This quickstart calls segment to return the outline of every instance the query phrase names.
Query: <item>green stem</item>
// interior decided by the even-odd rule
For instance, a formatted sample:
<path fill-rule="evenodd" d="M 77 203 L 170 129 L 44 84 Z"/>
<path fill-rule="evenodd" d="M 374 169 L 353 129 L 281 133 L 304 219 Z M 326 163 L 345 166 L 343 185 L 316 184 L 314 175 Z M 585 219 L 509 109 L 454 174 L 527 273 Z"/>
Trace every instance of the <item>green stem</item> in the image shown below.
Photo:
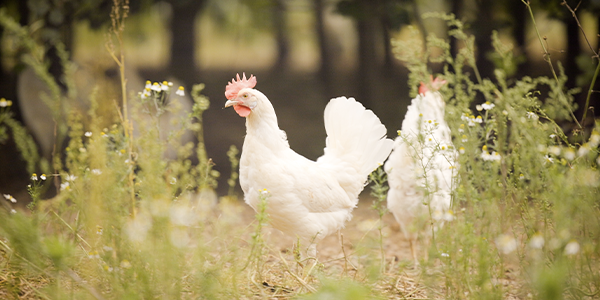
<path fill-rule="evenodd" d="M 586 119 L 587 113 L 589 107 L 589 103 L 593 89 L 599 73 L 600 73 L 600 60 L 596 67 L 595 73 L 594 74 L 587 94 L 586 101 L 584 108 L 584 111 L 581 123 L 584 123 L 585 119 Z"/>
<path fill-rule="evenodd" d="M 544 53 L 543 59 L 549 64 L 552 74 L 558 85 L 559 80 L 554 68 L 552 62 L 550 58 L 550 54 L 544 44 L 543 39 L 540 34 L 538 28 L 536 24 L 534 15 L 530 5 L 530 2 L 525 0 L 521 0 L 527 7 L 534 27 L 538 38 L 543 49 Z M 581 124 L 580 124 L 569 106 L 563 91 L 560 87 L 559 89 L 560 97 L 564 102 L 565 106 L 568 110 L 571 116 L 579 128 L 582 128 Z"/>

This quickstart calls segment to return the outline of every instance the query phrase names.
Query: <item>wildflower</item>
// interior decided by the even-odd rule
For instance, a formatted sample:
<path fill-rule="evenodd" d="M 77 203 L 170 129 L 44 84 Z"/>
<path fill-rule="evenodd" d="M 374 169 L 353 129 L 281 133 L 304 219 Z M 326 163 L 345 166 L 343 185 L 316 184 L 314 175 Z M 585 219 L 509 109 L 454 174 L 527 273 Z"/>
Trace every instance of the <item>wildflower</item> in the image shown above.
<path fill-rule="evenodd" d="M 549 146 L 548 148 L 548 152 L 550 152 L 550 153 L 555 155 L 556 156 L 560 155 L 561 149 L 559 146 L 553 145 L 554 146 Z"/>
<path fill-rule="evenodd" d="M 8 107 L 12 106 L 12 101 L 8 100 L 4 99 L 6 98 L 1 98 L 0 101 L 0 107 Z"/>
<path fill-rule="evenodd" d="M 99 175 L 103 173 L 102 172 L 100 169 L 93 169 L 92 168 L 91 173 L 95 175 Z"/>
<path fill-rule="evenodd" d="M 466 153 L 465 152 L 465 148 L 464 147 L 460 147 L 459 149 L 459 153 L 462 154 Z"/>
<path fill-rule="evenodd" d="M 462 132 L 460 133 L 464 132 L 465 125 L 464 124 L 460 124 L 458 131 L 458 132 Z"/>
<path fill-rule="evenodd" d="M 181 96 L 185 96 L 184 87 L 182 86 L 181 85 L 175 93 L 177 95 Z"/>
<path fill-rule="evenodd" d="M 40 177 L 41 180 L 46 180 L 47 178 L 45 174 L 41 174 Z"/>
<path fill-rule="evenodd" d="M 476 116 L 478 117 L 474 119 L 475 124 L 476 123 L 480 123 L 480 125 L 483 121 L 481 116 Z"/>
<path fill-rule="evenodd" d="M 462 135 L 461 140 L 463 142 L 467 142 L 468 140 L 467 136 L 466 135 Z"/>
<path fill-rule="evenodd" d="M 16 214 L 16 210 L 15 209 L 11 209 L 10 213 L 12 214 Z"/>
<path fill-rule="evenodd" d="M 89 138 L 90 137 L 92 136 L 92 132 L 88 131 L 89 132 L 85 132 L 84 135 L 84 136 Z"/>
<path fill-rule="evenodd" d="M 511 236 L 506 234 L 502 234 L 496 238 L 495 242 L 497 247 L 500 252 L 504 254 L 508 254 L 514 251 L 517 247 L 517 243 L 515 239 Z"/>
<path fill-rule="evenodd" d="M 487 110 L 486 111 L 491 109 L 495 107 L 495 105 L 494 104 L 489 102 L 490 101 L 486 101 L 485 103 L 481 105 L 483 109 Z"/>
<path fill-rule="evenodd" d="M 445 258 L 449 257 L 449 254 L 447 253 L 441 253 L 442 258 L 443 257 L 447 257 Z"/>
<path fill-rule="evenodd" d="M 461 116 L 461 120 L 465 121 L 469 121 L 469 113 L 463 113 Z"/>
<path fill-rule="evenodd" d="M 593 130 L 593 131 L 588 142 L 591 148 L 596 148 L 600 143 L 600 133 L 599 133 L 595 130 Z"/>
<path fill-rule="evenodd" d="M 148 88 L 144 90 L 145 91 L 139 93 L 141 99 L 143 100 L 151 96 L 151 92 L 149 91 L 152 91 Z"/>
<path fill-rule="evenodd" d="M 533 112 L 527 112 L 526 116 L 528 117 L 526 118 L 533 119 L 535 121 L 537 121 L 539 118 L 539 116 Z"/>
<path fill-rule="evenodd" d="M 177 183 L 177 178 L 173 177 L 172 176 L 169 182 L 172 186 L 173 185 Z"/>
<path fill-rule="evenodd" d="M 61 191 L 65 190 L 69 190 L 70 188 L 70 184 L 68 181 L 60 184 L 60 189 Z"/>
<path fill-rule="evenodd" d="M 565 255 L 573 255 L 577 254 L 580 250 L 580 246 L 578 242 L 575 240 L 571 240 L 565 247 Z"/>
<path fill-rule="evenodd" d="M 476 110 L 478 111 L 482 111 L 483 110 L 483 106 L 481 105 L 476 105 Z"/>
<path fill-rule="evenodd" d="M 8 194 L 3 194 L 4 198 L 12 203 L 16 203 L 17 201 L 12 195 Z"/>
<path fill-rule="evenodd" d="M 584 156 L 588 154 L 590 152 L 591 148 L 589 144 L 588 143 L 584 143 L 579 149 L 578 152 L 578 156 Z"/>
<path fill-rule="evenodd" d="M 65 178 L 66 181 L 71 181 L 71 182 L 75 180 L 76 178 L 77 180 L 77 177 L 73 175 L 68 174 Z"/>
<path fill-rule="evenodd" d="M 97 258 L 95 259 L 99 258 L 100 258 L 100 257 L 97 251 L 92 251 L 88 253 L 88 258 L 92 259 Z"/>
<path fill-rule="evenodd" d="M 158 92 L 160 92 L 162 90 L 161 87 L 158 82 L 156 82 L 151 86 L 151 90 Z"/>
<path fill-rule="evenodd" d="M 508 115 L 508 111 L 504 110 L 502 112 L 503 115 Z"/>
<path fill-rule="evenodd" d="M 529 246 L 532 248 L 537 249 L 541 249 L 544 245 L 545 241 L 543 236 L 539 233 L 537 233 L 533 235 L 529 242 Z"/>
<path fill-rule="evenodd" d="M 556 138 L 556 135 L 555 134 L 551 134 L 548 136 L 552 139 Z"/>
<path fill-rule="evenodd" d="M 574 159 L 575 159 L 576 155 L 575 151 L 573 149 L 569 148 L 567 148 L 564 152 L 563 154 L 566 159 L 570 161 Z"/>
<path fill-rule="evenodd" d="M 121 261 L 120 266 L 120 267 L 124 269 L 128 269 L 131 268 L 132 265 L 131 264 L 128 260 L 125 259 Z"/>
<path fill-rule="evenodd" d="M 545 161 L 544 159 L 544 164 L 548 163 L 552 163 L 554 162 L 554 158 L 550 157 L 549 155 L 545 155 L 544 157 Z"/>
<path fill-rule="evenodd" d="M 148 90 L 152 88 L 152 84 L 151 81 L 147 80 L 145 84 L 145 90 Z"/>
<path fill-rule="evenodd" d="M 152 219 L 146 215 L 142 214 L 133 219 L 128 221 L 124 226 L 124 230 L 126 234 L 130 241 L 135 242 L 141 242 L 146 238 L 148 231 L 152 226 Z"/>
<path fill-rule="evenodd" d="M 269 193 L 269 192 L 266 188 L 260 191 L 261 196 L 262 195 L 268 195 Z"/>
<path fill-rule="evenodd" d="M 398 136 L 401 136 L 401 130 L 398 130 L 397 133 Z"/>
<path fill-rule="evenodd" d="M 33 181 L 37 181 L 38 179 L 38 177 L 36 173 L 33 173 L 31 177 L 32 182 Z"/>
<path fill-rule="evenodd" d="M 96 228 L 96 234 L 101 235 L 103 234 L 103 227 L 99 225 L 97 225 Z"/>
<path fill-rule="evenodd" d="M 169 88 L 168 82 L 164 81 L 160 84 L 160 90 L 165 91 L 167 91 Z"/>
<path fill-rule="evenodd" d="M 476 122 L 475 123 L 475 119 L 474 116 L 470 116 L 468 120 L 468 126 L 473 127 L 474 127 Z"/>
<path fill-rule="evenodd" d="M 450 222 L 454 220 L 454 218 L 455 218 L 452 210 L 449 210 L 444 213 L 443 218 L 444 220 Z"/>
<path fill-rule="evenodd" d="M 500 161 L 501 159 L 501 155 L 495 151 L 492 151 L 492 153 L 490 153 L 486 150 L 484 149 L 481 155 L 481 158 L 485 161 Z"/>
<path fill-rule="evenodd" d="M 519 176 L 519 180 L 524 180 L 525 179 L 525 175 L 521 173 Z"/>

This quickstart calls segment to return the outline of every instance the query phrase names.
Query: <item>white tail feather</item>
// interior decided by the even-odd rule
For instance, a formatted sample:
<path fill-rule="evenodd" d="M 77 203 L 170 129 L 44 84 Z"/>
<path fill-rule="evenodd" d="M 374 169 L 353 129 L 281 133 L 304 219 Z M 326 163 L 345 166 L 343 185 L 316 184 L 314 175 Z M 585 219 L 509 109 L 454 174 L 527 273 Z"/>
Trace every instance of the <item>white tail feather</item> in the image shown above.
<path fill-rule="evenodd" d="M 354 167 L 360 176 L 365 180 L 370 173 L 383 163 L 390 153 L 393 146 L 393 141 L 386 138 L 387 130 L 376 115 L 370 110 L 365 109 L 363 105 L 358 102 L 353 98 L 339 97 L 331 100 L 325 109 L 324 115 L 325 127 L 327 134 L 325 157 L 330 155 L 347 163 Z"/>

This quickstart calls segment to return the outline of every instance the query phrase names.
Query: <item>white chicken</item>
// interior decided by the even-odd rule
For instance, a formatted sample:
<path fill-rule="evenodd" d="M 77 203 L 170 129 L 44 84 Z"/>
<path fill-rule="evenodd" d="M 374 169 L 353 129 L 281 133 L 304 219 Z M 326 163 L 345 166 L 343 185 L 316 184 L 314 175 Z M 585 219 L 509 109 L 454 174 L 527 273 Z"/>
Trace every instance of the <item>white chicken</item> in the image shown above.
<path fill-rule="evenodd" d="M 300 238 L 303 245 L 308 245 L 307 255 L 316 258 L 316 245 L 322 238 L 341 229 L 351 217 L 351 213 L 358 203 L 358 195 L 364 188 L 368 175 L 385 161 L 392 149 L 393 141 L 386 138 L 386 128 L 372 111 L 366 109 L 352 98 L 341 97 L 332 99 L 325 108 L 324 119 L 327 136 L 324 154 L 316 161 L 310 160 L 291 150 L 285 134 L 278 126 L 277 117 L 271 103 L 263 93 L 253 88 L 257 82 L 254 76 L 240 78 L 238 73 L 237 79 L 227 84 L 225 95 L 228 100 L 224 107 L 232 106 L 239 115 L 246 118 L 247 133 L 244 141 L 240 162 L 240 184 L 244 193 L 245 202 L 257 211 L 261 191 L 268 190 L 267 211 L 272 226 L 295 238 Z"/>
<path fill-rule="evenodd" d="M 453 216 L 450 210 L 452 191 L 455 185 L 455 178 L 458 155 L 452 144 L 450 129 L 444 119 L 445 103 L 441 95 L 437 90 L 444 84 L 444 80 L 437 78 L 429 86 L 434 91 L 429 91 L 428 87 L 422 83 L 419 90 L 419 95 L 413 100 L 407 110 L 399 135 L 395 141 L 393 150 L 384 167 L 388 177 L 389 190 L 387 198 L 388 208 L 393 214 L 398 223 L 405 237 L 410 243 L 411 251 L 415 264 L 418 264 L 416 249 L 416 244 L 419 233 L 423 228 L 427 228 L 427 242 L 430 233 L 446 221 L 452 220 Z"/>

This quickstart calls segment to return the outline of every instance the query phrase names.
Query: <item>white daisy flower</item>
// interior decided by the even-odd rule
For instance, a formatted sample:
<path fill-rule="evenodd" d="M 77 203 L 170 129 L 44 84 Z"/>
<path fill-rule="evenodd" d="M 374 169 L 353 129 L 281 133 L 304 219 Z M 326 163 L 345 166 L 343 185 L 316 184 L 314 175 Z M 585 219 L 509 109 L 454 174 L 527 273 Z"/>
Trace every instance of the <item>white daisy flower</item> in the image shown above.
<path fill-rule="evenodd" d="M 517 241 L 511 236 L 506 234 L 502 234 L 496 238 L 495 241 L 497 247 L 500 252 L 504 254 L 508 254 L 516 250 L 517 246 Z"/>
<path fill-rule="evenodd" d="M 537 121 L 539 118 L 539 116 L 533 112 L 527 112 L 526 116 L 528 117 L 526 118 L 533 119 L 535 121 Z"/>
<path fill-rule="evenodd" d="M 4 196 L 6 200 L 10 201 L 12 203 L 16 203 L 17 201 L 12 195 L 8 194 L 3 194 L 3 196 Z"/>
<path fill-rule="evenodd" d="M 166 91 L 169 90 L 169 86 L 168 82 L 164 81 L 160 84 L 160 88 L 162 91 Z"/>
<path fill-rule="evenodd" d="M 495 105 L 494 104 L 489 102 L 488 100 L 486 103 L 485 101 L 485 103 L 481 105 L 483 109 L 488 110 L 489 110 L 495 107 Z"/>
<path fill-rule="evenodd" d="M 537 233 L 533 235 L 529 242 L 529 246 L 532 248 L 537 249 L 541 249 L 544 245 L 545 241 L 543 236 L 539 233 Z"/>
<path fill-rule="evenodd" d="M 70 188 L 70 184 L 68 181 L 60 184 L 60 189 L 61 191 L 65 190 L 69 190 Z"/>
<path fill-rule="evenodd" d="M 578 242 L 575 240 L 571 240 L 565 247 L 565 252 L 563 252 L 567 255 L 573 255 L 577 254 L 580 250 L 580 246 Z"/>
<path fill-rule="evenodd" d="M 579 149 L 577 154 L 579 155 L 577 156 L 584 156 L 588 154 L 590 152 L 591 148 L 589 144 L 588 143 L 584 143 Z"/>
<path fill-rule="evenodd" d="M 175 91 L 176 95 L 183 96 L 185 95 L 184 88 L 183 86 L 180 86 L 176 92 Z"/>
<path fill-rule="evenodd" d="M 160 84 L 158 82 L 154 82 L 151 87 L 151 90 L 158 92 L 160 92 L 162 90 Z"/>
<path fill-rule="evenodd" d="M 87 137 L 91 137 L 92 136 L 92 132 L 90 131 L 88 131 L 84 133 L 84 136 Z"/>
<path fill-rule="evenodd" d="M 569 148 L 568 148 L 563 152 L 563 156 L 568 160 L 570 161 L 574 159 L 575 159 L 576 155 L 575 151 L 573 149 Z"/>
<path fill-rule="evenodd" d="M 554 146 L 550 146 L 547 148 L 550 153 L 556 156 L 559 156 L 561 152 L 561 148 L 559 146 L 553 145 Z"/>

